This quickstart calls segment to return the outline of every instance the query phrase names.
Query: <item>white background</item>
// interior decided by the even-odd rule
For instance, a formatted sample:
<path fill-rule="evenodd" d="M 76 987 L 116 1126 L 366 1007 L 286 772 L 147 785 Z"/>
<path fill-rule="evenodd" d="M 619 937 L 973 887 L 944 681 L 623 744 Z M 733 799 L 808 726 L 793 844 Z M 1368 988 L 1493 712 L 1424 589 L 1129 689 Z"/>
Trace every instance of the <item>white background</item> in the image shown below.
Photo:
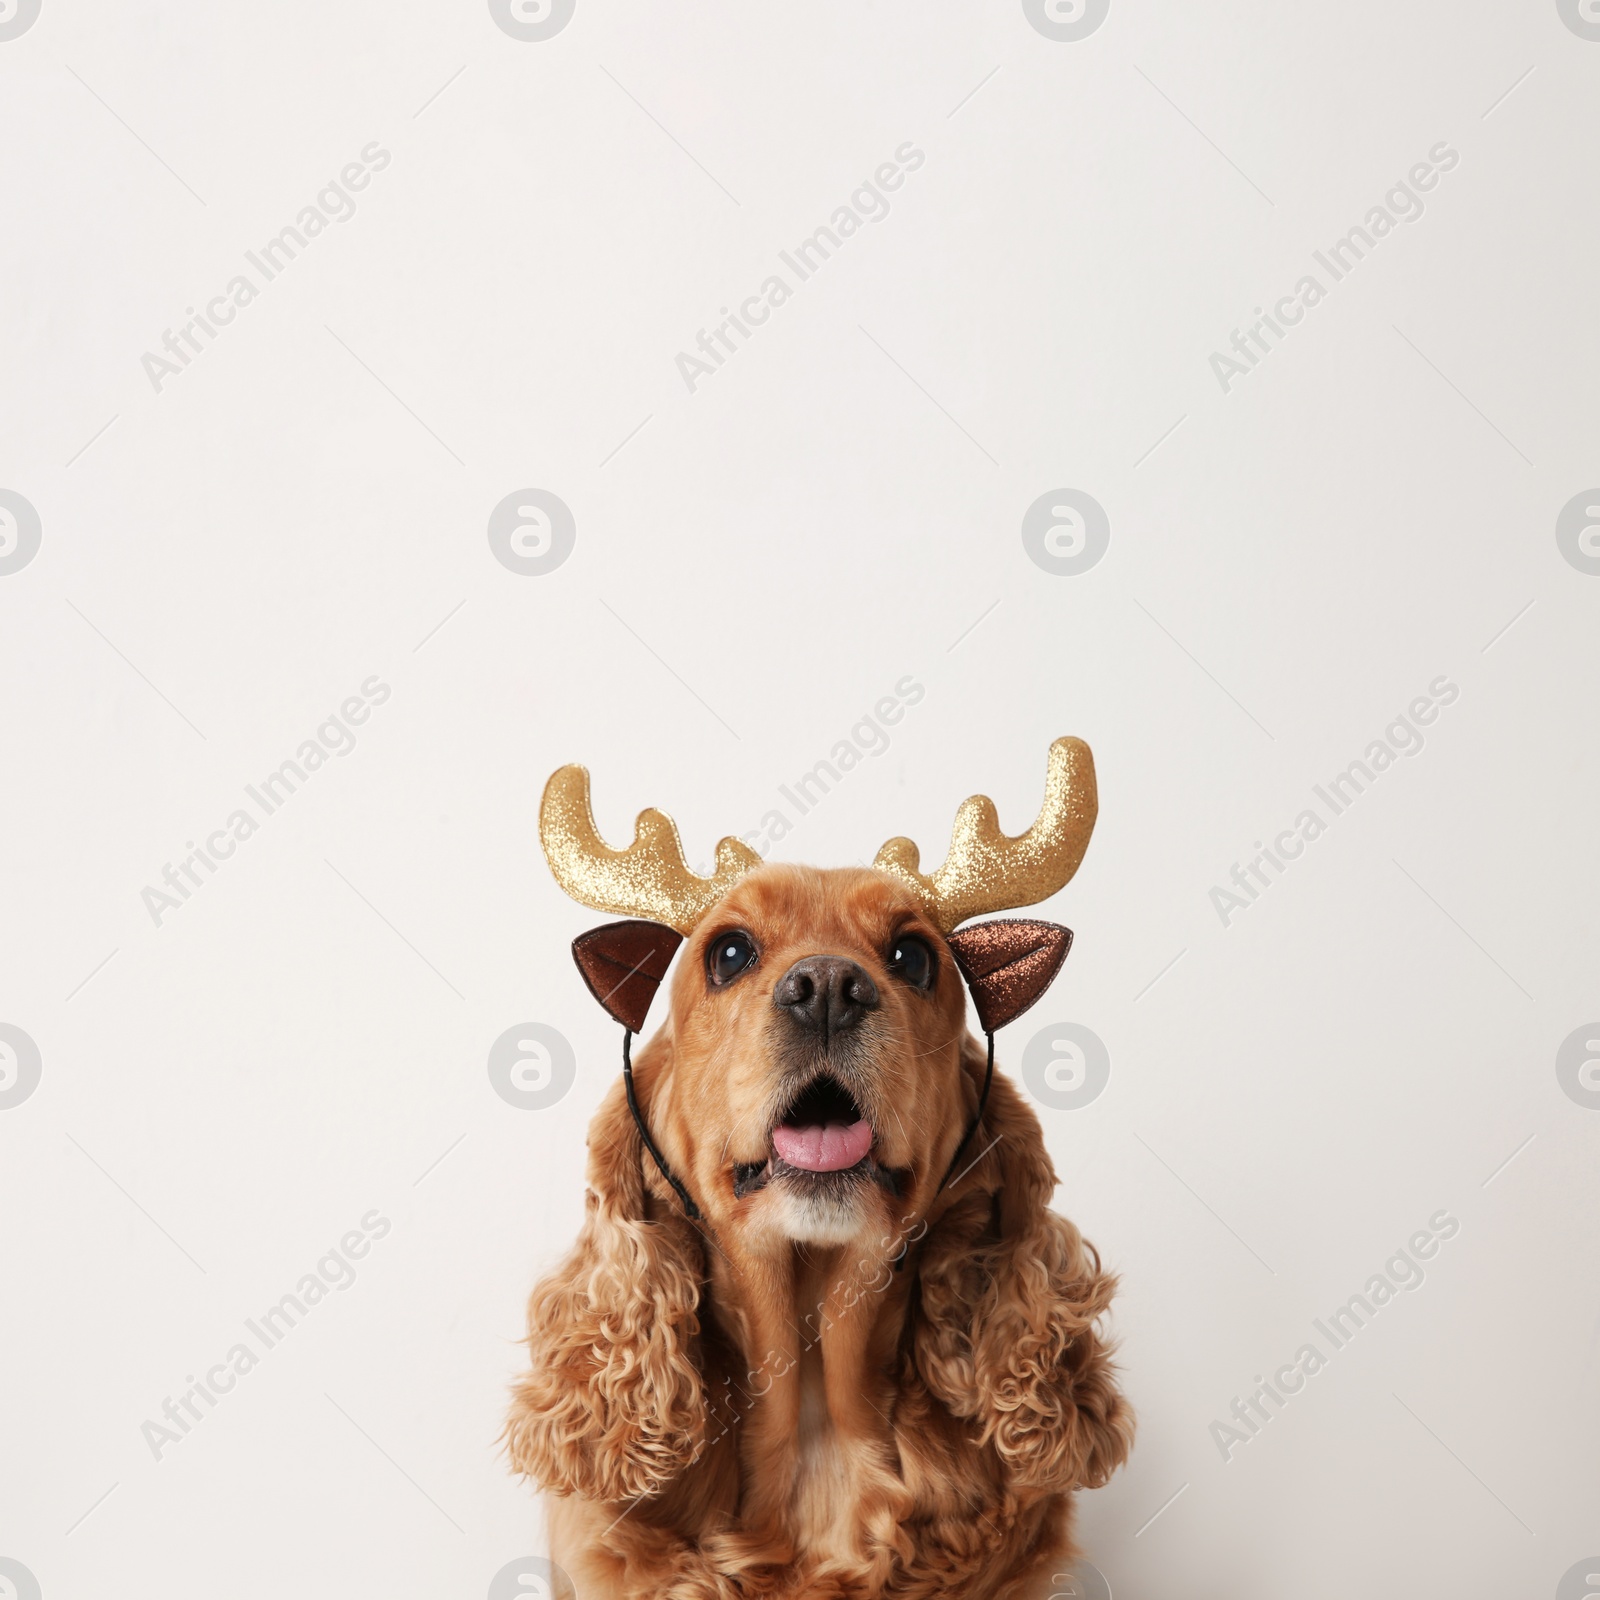
<path fill-rule="evenodd" d="M 527 1290 L 577 1231 L 585 1123 L 617 1069 L 617 1031 L 583 992 L 566 945 L 596 918 L 560 896 L 536 847 L 535 802 L 552 767 L 582 759 L 614 842 L 646 803 L 676 816 L 693 859 L 759 817 L 907 673 L 926 696 L 775 853 L 839 865 L 904 830 L 937 862 L 958 800 L 983 789 L 1015 831 L 1035 813 L 1050 738 L 1074 732 L 1096 751 L 1102 820 L 1082 872 L 1044 911 L 1078 932 L 1064 980 L 1000 1045 L 1003 1066 L 1047 1023 L 1078 1022 L 1107 1043 L 1110 1085 L 1081 1111 L 1040 1110 L 1070 1213 L 1124 1279 L 1115 1320 L 1142 1431 L 1129 1467 L 1080 1504 L 1084 1542 L 1118 1597 L 1550 1596 L 1600 1543 L 1600 1115 L 1558 1085 L 1557 1046 L 1596 1015 L 1597 579 L 1561 557 L 1558 511 L 1597 481 L 1594 151 L 1600 147 L 1600 52 L 1546 4 L 1181 5 L 1124 0 L 1081 42 L 1046 39 L 1014 3 L 663 7 L 584 0 L 556 38 L 518 43 L 479 4 L 45 5 L 34 26 L 0 46 L 0 483 L 38 509 L 40 552 L 0 582 L 4 1021 L 38 1044 L 42 1081 L 0 1117 L 0 1554 L 28 1568 L 44 1594 L 481 1596 L 504 1563 L 544 1548 L 541 1513 L 495 1451 Z M 1207 1429 L 1443 1207 L 1460 1232 L 1295 1401 L 1225 1464 Z M 333 1295 L 158 1461 L 140 1429 L 373 1207 L 393 1222 L 348 1291 Z M 908 139 L 927 159 L 872 222 L 691 395 L 673 360 Z M 1443 139 L 1460 164 L 1268 357 L 1224 394 L 1207 360 Z M 358 737 L 158 927 L 140 896 L 373 673 L 393 689 Z M 375 139 L 393 159 L 335 224 L 158 393 L 140 360 Z M 1287 873 L 1225 927 L 1208 896 L 1443 673 L 1460 696 Z M 1060 486 L 1094 495 L 1111 519 L 1109 553 L 1082 576 L 1048 574 L 1022 548 L 1023 511 Z M 485 538 L 490 509 L 526 486 L 561 496 L 578 528 L 572 557 L 546 577 L 507 571 Z M 533 1019 L 573 1042 L 577 1082 L 550 1110 L 515 1110 L 488 1082 L 491 1041 Z"/>

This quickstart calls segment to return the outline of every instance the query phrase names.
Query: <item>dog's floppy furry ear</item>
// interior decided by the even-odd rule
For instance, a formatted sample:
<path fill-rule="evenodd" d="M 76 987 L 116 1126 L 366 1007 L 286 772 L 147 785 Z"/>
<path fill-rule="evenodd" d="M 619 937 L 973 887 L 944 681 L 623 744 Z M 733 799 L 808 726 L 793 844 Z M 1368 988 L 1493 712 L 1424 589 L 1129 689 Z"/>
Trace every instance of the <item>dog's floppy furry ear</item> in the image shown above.
<path fill-rule="evenodd" d="M 705 1436 L 705 1400 L 698 1360 L 698 1308 L 703 1271 L 697 1235 L 676 1212 L 664 1208 L 659 1221 L 649 1219 L 641 1167 L 641 1145 L 618 1082 L 591 1123 L 587 1215 L 577 1244 L 563 1265 L 534 1289 L 527 1313 L 531 1366 L 515 1387 L 505 1437 L 512 1464 L 550 1491 L 606 1502 L 655 1495 L 700 1453 Z M 646 1086 L 658 1078 L 671 1050 L 670 1041 L 657 1037 L 641 1055 L 637 1068 Z"/>
<path fill-rule="evenodd" d="M 1071 929 L 1037 919 L 1007 918 L 974 924 L 948 936 L 947 941 L 971 993 L 983 1030 L 992 1033 L 1021 1015 L 1043 995 L 1058 974 L 1072 943 Z"/>
<path fill-rule="evenodd" d="M 981 1136 L 994 1147 L 956 1187 L 956 1197 L 924 1243 L 919 1270 L 920 1312 L 913 1345 L 917 1366 L 929 1388 L 955 1415 L 970 1419 L 1018 1485 L 1060 1491 L 1103 1485 L 1128 1454 L 1133 1430 L 1132 1412 L 1116 1387 L 1110 1349 L 1096 1326 L 1111 1302 L 1116 1282 L 1072 1224 L 1048 1208 L 1057 1181 L 1037 1119 L 1008 1078 L 996 1075 Z M 962 1065 L 970 1077 L 981 1077 L 984 1060 L 975 1040 L 969 1040 Z"/>
<path fill-rule="evenodd" d="M 632 1032 L 641 1032 L 651 1003 L 683 935 L 659 922 L 632 919 L 602 925 L 573 940 L 573 957 L 590 992 L 608 1013 Z"/>

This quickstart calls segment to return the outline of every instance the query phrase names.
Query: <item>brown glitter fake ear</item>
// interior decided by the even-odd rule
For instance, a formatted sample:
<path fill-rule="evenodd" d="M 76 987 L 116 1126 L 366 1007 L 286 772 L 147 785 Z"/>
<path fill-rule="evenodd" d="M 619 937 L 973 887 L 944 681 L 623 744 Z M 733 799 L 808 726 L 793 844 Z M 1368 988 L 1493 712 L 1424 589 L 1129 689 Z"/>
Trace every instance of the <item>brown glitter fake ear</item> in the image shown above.
<path fill-rule="evenodd" d="M 573 957 L 591 993 L 604 1009 L 632 1033 L 641 1031 L 651 1003 L 683 936 L 673 929 L 654 921 L 626 920 L 599 926 L 573 940 Z"/>
<path fill-rule="evenodd" d="M 990 1034 L 1020 1016 L 1045 993 L 1059 972 L 1071 946 L 1072 931 L 1052 923 L 1030 919 L 999 919 L 972 925 L 948 936 L 948 943 L 971 992 L 983 1031 Z"/>

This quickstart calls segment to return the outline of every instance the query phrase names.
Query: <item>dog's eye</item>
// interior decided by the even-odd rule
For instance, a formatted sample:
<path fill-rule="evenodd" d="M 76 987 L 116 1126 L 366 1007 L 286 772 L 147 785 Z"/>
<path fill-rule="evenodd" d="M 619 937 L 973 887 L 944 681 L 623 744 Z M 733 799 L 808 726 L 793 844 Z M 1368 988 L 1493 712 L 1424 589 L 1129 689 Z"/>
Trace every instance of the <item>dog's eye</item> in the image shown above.
<path fill-rule="evenodd" d="M 713 982 L 720 985 L 729 983 L 753 963 L 756 953 L 753 941 L 743 932 L 732 932 L 721 936 L 708 947 L 707 960 L 708 973 Z"/>
<path fill-rule="evenodd" d="M 903 935 L 892 941 L 888 954 L 887 964 L 891 972 L 913 987 L 926 988 L 931 983 L 934 967 L 933 953 L 924 940 L 914 935 Z"/>

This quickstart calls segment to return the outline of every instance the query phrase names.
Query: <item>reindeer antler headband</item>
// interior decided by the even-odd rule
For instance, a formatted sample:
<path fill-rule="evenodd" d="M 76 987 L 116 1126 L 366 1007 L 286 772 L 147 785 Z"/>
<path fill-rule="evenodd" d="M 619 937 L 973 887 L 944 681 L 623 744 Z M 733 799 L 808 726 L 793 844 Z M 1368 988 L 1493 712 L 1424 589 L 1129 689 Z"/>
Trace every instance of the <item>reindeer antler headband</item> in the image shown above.
<path fill-rule="evenodd" d="M 1087 849 L 1098 809 L 1092 753 L 1083 740 L 1062 736 L 1050 746 L 1043 806 L 1033 826 L 1017 838 L 1002 833 L 993 801 L 983 795 L 970 796 L 957 811 L 946 860 L 932 875 L 921 873 L 919 846 L 904 836 L 888 840 L 872 864 L 915 892 L 936 927 L 947 935 L 972 916 L 1033 905 L 1053 895 L 1073 877 Z M 730 836 L 717 844 L 714 875 L 705 878 L 688 869 L 675 823 L 653 807 L 638 814 L 633 844 L 620 851 L 609 848 L 597 832 L 591 808 L 589 774 L 583 766 L 569 765 L 558 769 L 547 783 L 540 810 L 540 836 L 552 873 L 569 896 L 593 909 L 660 922 L 685 936 L 742 875 L 762 864 L 757 852 Z"/>
<path fill-rule="evenodd" d="M 1062 736 L 1050 746 L 1043 805 L 1034 824 L 1019 837 L 1002 833 L 993 801 L 983 795 L 970 796 L 957 810 L 947 857 L 932 875 L 920 872 L 920 850 L 908 837 L 893 837 L 881 847 L 872 865 L 912 891 L 949 945 L 968 985 L 989 1045 L 987 1068 L 977 1107 L 940 1186 L 946 1183 L 981 1120 L 993 1075 L 994 1031 L 1026 1010 L 1053 981 L 1071 945 L 1070 929 L 1021 918 L 995 921 L 957 932 L 958 925 L 974 916 L 1036 904 L 1057 892 L 1075 875 L 1087 848 L 1098 812 L 1092 752 L 1082 740 Z M 553 874 L 567 894 L 582 904 L 631 919 L 592 930 L 573 942 L 574 959 L 595 998 L 624 1028 L 624 1082 L 630 1110 L 647 1149 L 693 1220 L 702 1214 L 655 1144 L 637 1103 L 629 1047 L 681 941 L 742 876 L 761 865 L 761 856 L 737 839 L 725 836 L 716 847 L 714 872 L 708 877 L 690 871 L 673 820 L 652 807 L 637 815 L 634 841 L 620 852 L 606 845 L 593 822 L 588 771 L 568 764 L 550 776 L 540 806 L 540 838 Z"/>

